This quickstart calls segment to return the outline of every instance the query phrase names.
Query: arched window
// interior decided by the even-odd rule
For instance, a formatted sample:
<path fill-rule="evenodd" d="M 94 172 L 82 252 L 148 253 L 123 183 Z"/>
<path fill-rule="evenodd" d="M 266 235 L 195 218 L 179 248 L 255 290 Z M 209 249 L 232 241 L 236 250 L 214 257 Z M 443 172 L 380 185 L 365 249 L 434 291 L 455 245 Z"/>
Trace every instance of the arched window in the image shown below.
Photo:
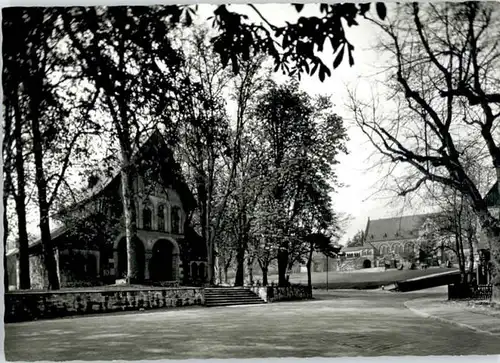
<path fill-rule="evenodd" d="M 157 216 L 158 230 L 161 231 L 165 231 L 165 209 L 163 205 L 159 205 L 158 208 Z"/>
<path fill-rule="evenodd" d="M 149 230 L 151 229 L 152 219 L 152 213 L 150 208 L 147 204 L 143 209 L 143 229 Z"/>
<path fill-rule="evenodd" d="M 177 234 L 180 232 L 180 208 L 176 206 L 174 206 L 173 208 L 172 206 L 171 217 L 172 233 Z"/>

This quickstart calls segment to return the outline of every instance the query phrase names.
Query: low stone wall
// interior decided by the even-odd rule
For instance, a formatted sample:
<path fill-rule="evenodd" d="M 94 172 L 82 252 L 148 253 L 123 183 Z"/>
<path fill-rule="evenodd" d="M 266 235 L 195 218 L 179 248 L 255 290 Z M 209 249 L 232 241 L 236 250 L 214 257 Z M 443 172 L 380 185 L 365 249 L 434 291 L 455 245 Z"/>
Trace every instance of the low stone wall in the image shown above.
<path fill-rule="evenodd" d="M 482 285 L 474 286 L 464 285 L 457 283 L 459 284 L 452 284 L 448 285 L 448 300 L 464 300 L 468 299 L 473 300 L 483 300 L 492 301 L 493 285 Z"/>
<path fill-rule="evenodd" d="M 287 287 L 280 287 L 272 286 L 267 288 L 267 302 L 281 301 L 302 300 L 308 299 L 312 299 L 312 289 L 307 286 L 299 285 L 292 285 Z"/>
<path fill-rule="evenodd" d="M 4 319 L 6 323 L 68 316 L 111 312 L 186 306 L 193 305 L 204 305 L 204 290 L 200 288 L 139 288 L 135 289 L 106 290 L 100 289 L 86 290 L 82 289 L 71 291 L 44 292 L 26 291 L 10 292 L 5 294 L 5 315 Z"/>
<path fill-rule="evenodd" d="M 299 285 L 293 285 L 286 287 L 271 286 L 263 287 L 250 287 L 250 289 L 265 301 L 267 302 L 299 300 L 312 299 L 312 289 L 307 286 Z"/>
<path fill-rule="evenodd" d="M 266 302 L 268 302 L 267 294 L 268 288 L 266 287 L 251 286 L 247 288 L 249 289 L 256 294 L 263 300 Z"/>
<path fill-rule="evenodd" d="M 355 270 L 345 271 L 338 271 L 338 273 L 350 273 L 348 274 L 357 273 L 376 273 L 385 271 L 385 267 L 376 267 L 372 268 L 363 268 Z"/>

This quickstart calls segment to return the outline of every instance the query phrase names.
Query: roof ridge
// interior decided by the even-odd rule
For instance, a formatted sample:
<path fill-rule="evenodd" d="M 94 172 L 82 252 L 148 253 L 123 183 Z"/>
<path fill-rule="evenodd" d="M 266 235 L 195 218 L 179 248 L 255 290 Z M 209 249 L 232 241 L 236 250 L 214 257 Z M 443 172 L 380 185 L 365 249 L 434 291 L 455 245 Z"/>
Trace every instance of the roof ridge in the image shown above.
<path fill-rule="evenodd" d="M 425 213 L 411 214 L 403 215 L 392 217 L 387 217 L 378 219 L 374 219 L 370 221 L 388 219 L 404 218 L 413 217 L 426 216 L 436 214 L 441 214 L 441 212 L 428 212 L 430 213 Z"/>

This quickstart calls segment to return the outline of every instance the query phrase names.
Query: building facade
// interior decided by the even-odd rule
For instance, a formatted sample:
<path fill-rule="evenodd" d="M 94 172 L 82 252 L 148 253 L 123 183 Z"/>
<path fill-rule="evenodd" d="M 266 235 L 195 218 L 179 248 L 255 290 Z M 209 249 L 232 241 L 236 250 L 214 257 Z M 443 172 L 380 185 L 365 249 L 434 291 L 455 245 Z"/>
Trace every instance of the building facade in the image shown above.
<path fill-rule="evenodd" d="M 179 168 L 159 134 L 154 134 L 141 148 L 133 160 L 138 165 L 132 184 L 132 193 L 135 204 L 136 235 L 133 240 L 136 262 L 139 274 L 136 282 L 152 284 L 193 284 L 205 282 L 207 274 L 207 256 L 204 242 L 189 225 L 187 219 L 188 213 L 195 207 L 194 199 L 183 179 Z M 88 286 L 121 283 L 127 274 L 127 254 L 122 201 L 121 176 L 119 172 L 88 198 L 60 212 L 55 218 L 59 223 L 59 227 L 52 231 L 52 237 L 59 278 L 61 286 Z M 47 280 L 42 262 L 42 247 L 40 239 L 30 244 L 30 274 L 33 288 L 46 288 Z M 17 286 L 18 252 L 13 250 L 8 256 L 10 286 Z"/>
<path fill-rule="evenodd" d="M 439 245 L 441 236 L 435 236 L 432 232 L 436 230 L 436 221 L 440 214 L 432 213 L 371 220 L 368 219 L 363 241 L 356 244 L 344 247 L 338 261 L 339 270 L 348 270 L 377 267 L 398 268 L 409 267 L 413 261 L 418 260 L 419 254 L 426 237 L 431 235 L 432 243 Z M 445 261 L 451 259 L 450 253 L 438 248 L 434 257 L 429 259 L 428 264 L 441 264 Z"/>

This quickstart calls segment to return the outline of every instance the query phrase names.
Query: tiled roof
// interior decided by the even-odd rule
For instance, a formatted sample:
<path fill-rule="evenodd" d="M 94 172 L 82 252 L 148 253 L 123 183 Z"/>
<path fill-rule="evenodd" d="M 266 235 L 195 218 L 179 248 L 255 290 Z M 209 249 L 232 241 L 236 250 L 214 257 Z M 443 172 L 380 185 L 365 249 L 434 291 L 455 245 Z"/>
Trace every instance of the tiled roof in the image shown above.
<path fill-rule="evenodd" d="M 428 214 L 424 214 L 398 217 L 372 220 L 368 220 L 366 239 L 367 242 L 372 242 L 402 239 L 408 239 L 417 238 L 419 234 L 419 230 L 427 219 L 439 216 L 439 213 L 430 213 Z"/>
<path fill-rule="evenodd" d="M 353 252 L 360 251 L 368 249 L 372 249 L 372 247 L 368 246 L 345 246 L 347 247 L 343 247 L 341 251 L 344 252 Z"/>
<path fill-rule="evenodd" d="M 53 240 L 62 235 L 67 231 L 67 227 L 65 226 L 61 226 L 54 228 L 51 232 L 51 236 L 52 240 Z M 29 241 L 29 247 L 30 249 L 40 244 L 41 244 L 41 239 L 38 235 L 37 237 L 33 238 Z M 13 255 L 18 253 L 18 247 L 7 252 L 7 256 Z"/>

